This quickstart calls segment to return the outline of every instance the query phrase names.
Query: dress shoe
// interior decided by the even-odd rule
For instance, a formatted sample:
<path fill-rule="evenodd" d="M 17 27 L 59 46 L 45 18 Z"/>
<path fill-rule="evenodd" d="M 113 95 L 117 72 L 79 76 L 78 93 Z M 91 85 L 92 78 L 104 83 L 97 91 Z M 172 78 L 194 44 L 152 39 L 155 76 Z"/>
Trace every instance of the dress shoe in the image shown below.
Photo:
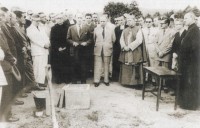
<path fill-rule="evenodd" d="M 77 84 L 77 81 L 72 81 L 72 84 Z"/>
<path fill-rule="evenodd" d="M 19 121 L 19 118 L 14 117 L 10 117 L 6 120 L 9 122 L 15 122 Z"/>
<path fill-rule="evenodd" d="M 23 93 L 19 96 L 22 98 L 25 98 L 29 96 L 25 93 Z"/>
<path fill-rule="evenodd" d="M 105 85 L 108 86 L 111 84 L 108 82 L 104 82 Z"/>
<path fill-rule="evenodd" d="M 39 84 L 40 87 L 47 87 L 47 84 Z"/>
<path fill-rule="evenodd" d="M 94 86 L 97 87 L 99 86 L 99 83 L 94 83 Z"/>
<path fill-rule="evenodd" d="M 23 101 L 15 100 L 15 103 L 13 104 L 18 105 L 23 105 L 25 103 Z"/>
<path fill-rule="evenodd" d="M 41 86 L 37 85 L 35 86 L 31 89 L 41 91 L 46 89 L 43 87 L 39 87 Z"/>

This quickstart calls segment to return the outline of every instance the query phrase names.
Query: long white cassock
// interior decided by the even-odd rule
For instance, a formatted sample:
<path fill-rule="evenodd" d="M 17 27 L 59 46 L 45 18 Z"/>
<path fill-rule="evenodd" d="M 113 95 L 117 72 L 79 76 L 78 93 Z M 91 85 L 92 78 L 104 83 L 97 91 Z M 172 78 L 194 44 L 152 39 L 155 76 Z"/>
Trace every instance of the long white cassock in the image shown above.
<path fill-rule="evenodd" d="M 47 65 L 48 61 L 48 56 L 49 52 L 47 48 L 46 50 L 44 47 L 45 44 L 49 44 L 50 43 L 49 38 L 46 33 L 44 28 L 41 26 L 38 27 L 38 29 L 35 25 L 31 24 L 31 26 L 27 28 L 27 35 L 30 39 L 31 43 L 31 53 L 33 61 L 33 67 L 35 78 L 37 83 L 44 84 L 45 80 L 45 66 Z"/>

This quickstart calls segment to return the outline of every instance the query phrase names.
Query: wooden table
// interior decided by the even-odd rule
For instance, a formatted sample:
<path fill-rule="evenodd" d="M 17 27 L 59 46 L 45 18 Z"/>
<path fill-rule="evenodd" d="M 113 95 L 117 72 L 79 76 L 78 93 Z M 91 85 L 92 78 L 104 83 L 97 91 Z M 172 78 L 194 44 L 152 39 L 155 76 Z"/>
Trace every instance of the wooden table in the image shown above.
<path fill-rule="evenodd" d="M 158 86 L 157 95 L 156 93 L 157 98 L 156 107 L 156 111 L 158 111 L 159 107 L 159 101 L 161 97 L 161 90 L 163 85 L 162 84 L 164 79 L 176 79 L 177 81 L 176 88 L 175 101 L 174 110 L 176 110 L 177 106 L 178 98 L 179 94 L 180 74 L 172 70 L 170 70 L 165 67 L 146 67 L 142 68 L 144 69 L 144 77 L 146 73 L 148 73 L 157 79 L 158 79 L 158 83 L 157 81 Z M 144 85 L 143 83 L 142 98 L 144 101 L 145 92 L 153 92 L 151 91 L 146 91 L 145 88 L 146 84 L 145 82 L 145 78 L 143 81 Z"/>

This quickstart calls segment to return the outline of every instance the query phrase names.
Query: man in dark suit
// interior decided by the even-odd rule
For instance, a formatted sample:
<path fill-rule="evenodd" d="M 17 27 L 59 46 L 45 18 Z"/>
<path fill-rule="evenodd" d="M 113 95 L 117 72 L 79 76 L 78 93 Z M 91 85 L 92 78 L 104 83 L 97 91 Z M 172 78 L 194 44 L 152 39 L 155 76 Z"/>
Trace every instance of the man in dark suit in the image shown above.
<path fill-rule="evenodd" d="M 71 46 L 70 45 L 71 67 L 72 79 L 72 83 L 77 83 L 78 80 L 81 80 L 81 83 L 86 83 L 86 63 L 87 59 L 86 59 L 88 55 L 88 46 L 91 42 L 91 35 L 88 27 L 84 26 L 83 23 L 83 16 L 80 14 L 76 14 L 77 24 L 69 27 L 67 35 L 67 38 Z"/>
<path fill-rule="evenodd" d="M 124 16 L 122 16 L 118 18 L 119 22 L 119 26 L 116 27 L 115 30 L 116 41 L 115 42 L 113 45 L 113 64 L 112 62 L 113 66 L 113 69 L 112 78 L 114 81 L 118 81 L 119 77 L 120 66 L 120 62 L 118 61 L 121 50 L 120 42 L 120 38 L 123 30 L 129 26 L 125 25 L 125 21 Z"/>
<path fill-rule="evenodd" d="M 2 31 L 1 28 L 4 23 L 3 20 L 3 19 L 7 18 L 5 16 L 5 14 L 1 9 L 0 12 L 0 46 L 2 50 L 3 50 L 5 54 L 5 58 L 4 59 L 1 63 L 1 65 L 2 67 L 7 80 L 8 85 L 3 87 L 1 103 L 0 110 L 0 121 L 7 121 L 14 122 L 20 120 L 17 118 L 12 117 L 11 110 L 12 98 L 12 85 L 14 84 L 13 81 L 13 77 L 11 69 L 14 64 L 16 64 L 16 60 L 12 54 L 11 54 L 7 41 L 6 37 Z"/>
<path fill-rule="evenodd" d="M 182 85 L 180 92 L 180 107 L 185 108 L 183 109 L 188 109 L 197 110 L 200 105 L 200 85 L 199 81 L 200 77 L 200 38 L 200 31 L 196 24 L 195 23 L 195 17 L 194 13 L 190 12 L 186 14 L 185 13 L 184 19 L 185 25 L 188 26 L 188 31 L 187 29 L 186 35 L 182 41 L 180 49 L 180 70 L 182 74 L 181 79 L 181 87 Z"/>

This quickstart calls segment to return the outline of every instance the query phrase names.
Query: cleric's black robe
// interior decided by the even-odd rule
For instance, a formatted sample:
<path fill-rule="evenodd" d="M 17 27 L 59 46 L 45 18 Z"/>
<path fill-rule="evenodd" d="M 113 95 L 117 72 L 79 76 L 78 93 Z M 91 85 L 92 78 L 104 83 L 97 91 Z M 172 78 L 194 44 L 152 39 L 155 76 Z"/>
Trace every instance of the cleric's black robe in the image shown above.
<path fill-rule="evenodd" d="M 180 97 L 180 107 L 184 108 L 185 109 L 193 109 L 193 110 L 197 109 L 200 105 L 200 61 L 200 33 L 199 28 L 195 25 L 197 24 L 194 24 L 190 25 L 187 31 L 186 35 L 182 41 L 180 49 L 180 70 L 182 74 L 181 80 Z"/>
<path fill-rule="evenodd" d="M 120 42 L 120 38 L 123 30 L 128 27 L 126 26 L 125 24 L 124 29 L 120 29 L 120 26 L 117 26 L 114 31 L 115 31 L 116 40 L 114 44 L 113 45 L 113 61 L 112 63 L 113 67 L 113 71 L 112 76 L 113 80 L 114 80 L 118 81 L 119 77 L 120 67 L 120 62 L 118 61 L 121 50 Z"/>
<path fill-rule="evenodd" d="M 53 78 L 56 83 L 61 83 L 65 82 L 65 83 L 69 81 L 70 77 L 70 72 L 69 48 L 69 43 L 67 43 L 67 39 L 66 41 L 68 28 L 69 26 L 66 24 L 61 24 L 63 25 L 56 24 L 56 25 L 52 27 L 50 36 L 51 46 L 50 57 L 50 61 L 52 68 L 52 70 L 54 78 Z M 62 48 L 66 48 L 65 50 L 61 51 L 57 50 L 61 47 Z"/>

